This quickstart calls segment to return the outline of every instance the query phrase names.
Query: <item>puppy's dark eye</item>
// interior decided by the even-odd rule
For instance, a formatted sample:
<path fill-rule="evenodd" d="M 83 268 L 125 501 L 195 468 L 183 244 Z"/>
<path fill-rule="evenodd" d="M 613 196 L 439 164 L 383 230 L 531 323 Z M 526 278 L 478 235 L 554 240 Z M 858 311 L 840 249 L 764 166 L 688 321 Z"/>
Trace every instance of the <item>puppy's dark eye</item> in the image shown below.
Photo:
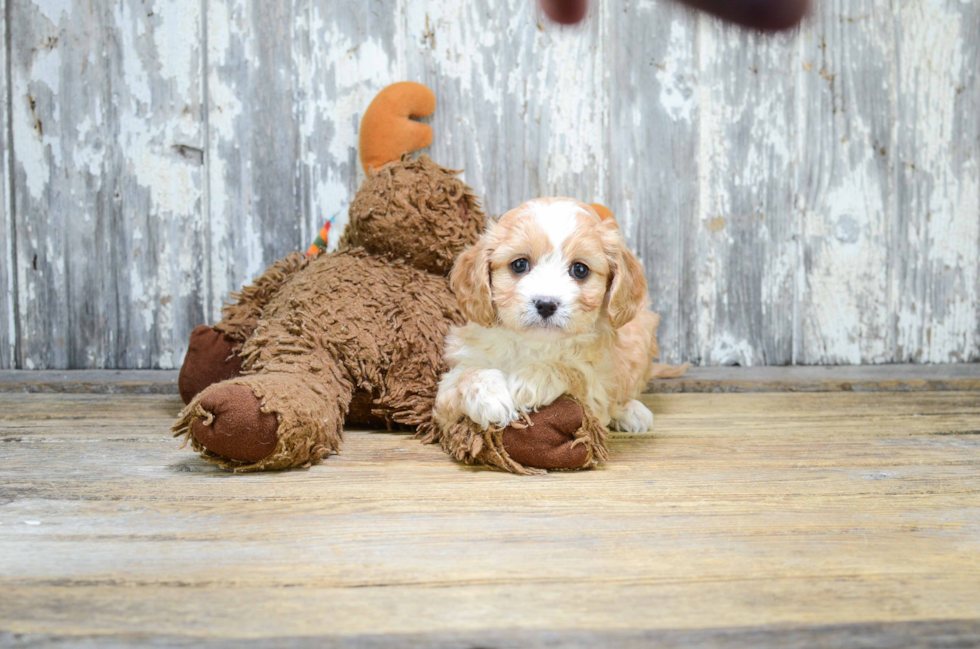
<path fill-rule="evenodd" d="M 521 258 L 511 262 L 510 267 L 513 273 L 520 275 L 525 273 L 529 270 L 530 264 L 528 260 L 524 258 Z"/>
<path fill-rule="evenodd" d="M 590 270 L 588 266 L 580 262 L 575 262 L 570 269 L 570 273 L 572 277 L 578 280 L 584 280 L 589 276 Z"/>

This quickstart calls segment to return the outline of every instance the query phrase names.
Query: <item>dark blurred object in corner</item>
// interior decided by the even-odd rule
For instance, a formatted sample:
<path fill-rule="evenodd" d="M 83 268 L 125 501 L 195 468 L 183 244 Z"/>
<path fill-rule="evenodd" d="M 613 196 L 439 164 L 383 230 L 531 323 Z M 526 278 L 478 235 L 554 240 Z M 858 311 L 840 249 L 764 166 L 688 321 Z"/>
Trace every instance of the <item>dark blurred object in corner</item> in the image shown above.
<path fill-rule="evenodd" d="M 680 0 L 688 5 L 740 25 L 764 31 L 774 31 L 794 28 L 809 11 L 810 0 Z M 588 0 L 539 0 L 544 11 L 551 20 L 561 24 L 576 24 L 584 18 L 588 9 Z"/>
<path fill-rule="evenodd" d="M 540 0 L 541 6 L 547 16 L 552 20 L 558 23 L 566 25 L 575 24 L 581 21 L 585 17 L 588 7 L 588 0 Z"/>

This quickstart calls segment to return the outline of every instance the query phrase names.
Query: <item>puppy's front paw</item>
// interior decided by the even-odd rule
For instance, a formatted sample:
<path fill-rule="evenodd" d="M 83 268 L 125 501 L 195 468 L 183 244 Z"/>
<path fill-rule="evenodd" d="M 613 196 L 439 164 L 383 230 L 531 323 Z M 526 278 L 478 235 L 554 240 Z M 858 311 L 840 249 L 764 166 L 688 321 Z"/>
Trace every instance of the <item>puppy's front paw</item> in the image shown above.
<path fill-rule="evenodd" d="M 499 377 L 493 374 L 485 373 L 477 379 L 470 381 L 465 390 L 463 406 L 465 412 L 470 419 L 483 428 L 488 428 L 491 424 L 503 428 L 520 417 L 501 372 Z"/>
<path fill-rule="evenodd" d="M 520 417 L 508 392 L 504 392 L 500 394 L 487 390 L 471 401 L 467 400 L 465 406 L 468 417 L 483 428 L 487 428 L 491 425 L 505 427 Z"/>
<path fill-rule="evenodd" d="M 625 404 L 621 412 L 618 417 L 614 419 L 613 426 L 616 430 L 624 432 L 639 433 L 650 431 L 653 429 L 654 421 L 654 414 L 643 404 L 637 400 L 631 400 Z"/>
<path fill-rule="evenodd" d="M 555 372 L 550 372 L 545 368 L 537 368 L 533 366 L 521 372 L 508 376 L 507 382 L 515 406 L 518 411 L 527 413 L 552 403 L 567 391 L 567 386 L 560 379 Z"/>

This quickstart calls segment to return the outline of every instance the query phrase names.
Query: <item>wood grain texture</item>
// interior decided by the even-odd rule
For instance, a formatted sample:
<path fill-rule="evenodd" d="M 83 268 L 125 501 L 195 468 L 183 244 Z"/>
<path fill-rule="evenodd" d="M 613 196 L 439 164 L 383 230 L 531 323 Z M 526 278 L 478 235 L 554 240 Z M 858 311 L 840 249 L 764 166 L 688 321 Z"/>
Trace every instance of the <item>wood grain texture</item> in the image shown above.
<path fill-rule="evenodd" d="M 660 339 L 667 342 L 663 357 L 673 360 L 697 358 L 700 354 L 697 326 L 699 311 L 697 283 L 699 254 L 698 187 L 694 179 L 698 178 L 699 116 L 698 76 L 699 34 L 694 15 L 678 3 L 625 2 L 610 8 L 607 28 L 606 69 L 617 72 L 609 82 L 609 143 L 637 142 L 643 144 L 623 151 L 623 155 L 609 153 L 605 201 L 614 208 L 624 234 L 637 252 L 646 270 L 653 307 L 661 316 Z"/>
<path fill-rule="evenodd" d="M 700 362 L 708 364 L 783 365 L 792 362 L 794 292 L 797 224 L 793 216 L 793 190 L 790 179 L 794 158 L 793 133 L 798 129 L 796 80 L 798 35 L 758 36 L 725 27 L 718 20 L 701 17 L 699 51 L 702 82 L 700 86 L 699 193 L 697 296 L 702 310 L 697 323 Z"/>
<path fill-rule="evenodd" d="M 13 259 L 13 209 L 10 182 L 10 156 L 9 139 L 10 133 L 8 80 L 9 74 L 7 51 L 8 35 L 6 18 L 7 12 L 7 0 L 0 0 L 0 36 L 4 40 L 0 49 L 0 289 L 4 293 L 0 298 L 0 369 L 9 369 L 15 366 L 16 347 L 15 290 L 15 265 Z"/>
<path fill-rule="evenodd" d="M 661 393 L 696 392 L 861 392 L 980 391 L 980 364 L 905 365 L 825 366 L 762 366 L 750 368 L 721 366 L 691 368 L 681 379 L 652 380 L 646 391 Z M 39 370 L 0 370 L 0 392 L 45 393 L 149 394 L 178 394 L 177 370 Z"/>
<path fill-rule="evenodd" d="M 804 363 L 886 362 L 895 360 L 893 278 L 889 268 L 896 246 L 890 230 L 896 203 L 894 169 L 896 124 L 894 78 L 896 56 L 891 32 L 896 24 L 889 3 L 872 0 L 833 0 L 822 4 L 802 43 L 803 53 L 798 74 L 807 111 L 797 142 L 800 159 L 799 180 L 802 263 L 800 278 L 798 361 Z"/>
<path fill-rule="evenodd" d="M 200 13 L 197 1 L 60 3 L 11 0 L 12 90 L 12 114 L 20 348 L 19 367 L 172 367 L 180 363 L 190 328 L 203 316 L 201 258 L 204 252 L 202 159 Z"/>
<path fill-rule="evenodd" d="M 980 240 L 980 121 L 977 117 L 980 95 L 976 61 L 980 60 L 980 7 L 972 3 L 910 3 L 899 5 L 895 28 L 896 95 L 895 118 L 900 125 L 895 138 L 897 187 L 894 238 L 896 253 L 892 263 L 896 294 L 896 360 L 945 362 L 977 357 L 980 328 L 978 317 L 978 255 Z"/>
<path fill-rule="evenodd" d="M 406 2 L 402 7 L 403 50 L 406 76 L 432 86 L 440 104 L 431 122 L 436 136 L 429 155 L 443 165 L 466 169 L 465 179 L 483 198 L 489 214 L 501 214 L 527 200 L 543 195 L 566 195 L 604 202 L 607 162 L 608 78 L 605 72 L 603 32 L 609 12 L 599 3 L 592 4 L 590 16 L 581 26 L 566 29 L 547 22 L 535 4 L 519 0 L 481 0 L 465 3 L 437 0 L 424 6 Z"/>
<path fill-rule="evenodd" d="M 980 364 L 956 364 L 952 365 L 874 365 L 852 366 L 791 366 L 781 367 L 763 366 L 750 368 L 721 366 L 693 368 L 679 379 L 664 379 L 649 381 L 647 392 L 671 393 L 682 392 L 903 392 L 930 391 L 980 391 Z"/>
<path fill-rule="evenodd" d="M 977 60 L 978 8 L 973 4 L 904 3 L 896 13 L 890 3 L 862 0 L 825 3 L 811 38 L 805 42 L 804 64 L 808 114 L 805 142 L 823 141 L 822 147 L 808 147 L 800 183 L 803 197 L 805 287 L 801 304 L 801 362 L 945 362 L 976 358 L 977 254 L 980 237 L 977 162 L 980 157 L 975 110 L 965 107 L 979 98 L 974 66 L 960 62 Z"/>
<path fill-rule="evenodd" d="M 557 27 L 526 0 L 328 2 L 324 0 L 153 0 L 75 4 L 45 0 L 5 0 L 18 27 L 6 34 L 11 53 L 11 111 L 1 118 L 15 136 L 7 150 L 13 184 L 6 198 L 0 285 L 12 287 L 0 307 L 0 368 L 177 367 L 191 326 L 216 318 L 226 297 L 286 252 L 305 248 L 326 219 L 334 219 L 333 242 L 343 229 L 348 204 L 362 180 L 356 148 L 360 115 L 376 91 L 391 82 L 408 78 L 429 84 L 438 97 L 432 158 L 461 169 L 493 215 L 534 196 L 564 194 L 605 203 L 618 214 L 628 241 L 647 265 L 653 303 L 663 316 L 661 338 L 665 361 L 740 365 L 977 361 L 980 351 L 980 89 L 973 63 L 980 55 L 980 7 L 969 2 L 826 0 L 795 33 L 757 37 L 664 1 L 591 2 L 589 17 L 578 27 Z"/>
<path fill-rule="evenodd" d="M 358 158 L 358 143 L 360 120 L 369 103 L 380 90 L 391 83 L 406 79 L 401 41 L 399 4 L 393 0 L 353 3 L 306 0 L 307 8 L 299 19 L 301 28 L 296 34 L 303 47 L 301 90 L 304 100 L 299 107 L 302 112 L 300 123 L 303 145 L 304 241 L 311 242 L 325 222 L 331 221 L 330 244 L 334 246 L 347 222 L 347 208 L 364 178 Z"/>
<path fill-rule="evenodd" d="M 980 623 L 974 620 L 934 620 L 934 621 L 795 626 L 779 625 L 701 629 L 607 630 L 546 631 L 510 628 L 473 631 L 405 634 L 362 634 L 343 636 L 332 635 L 277 637 L 274 645 L 283 649 L 418 649 L 468 649 L 476 647 L 491 647 L 498 649 L 552 648 L 558 646 L 568 649 L 603 649 L 609 647 L 624 649 L 653 649 L 687 647 L 710 649 L 731 649 L 747 647 L 779 649 L 810 646 L 833 647 L 859 646 L 865 649 L 904 649 L 908 647 L 920 647 L 924 649 L 950 649 L 954 647 L 970 647 L 980 644 Z M 178 636 L 131 636 L 28 634 L 13 634 L 0 631 L 0 646 L 20 649 L 55 646 L 59 649 L 101 647 L 112 649 L 134 647 L 197 647 L 220 648 L 263 647 L 269 645 L 269 639 L 231 639 Z"/>
<path fill-rule="evenodd" d="M 403 434 L 348 431 L 343 453 L 310 470 L 236 476 L 221 472 L 179 448 L 167 430 L 180 401 L 165 396 L 0 394 L 0 418 L 5 462 L 0 501 L 0 630 L 41 638 L 101 638 L 104 642 L 177 638 L 210 641 L 331 635 L 355 641 L 438 641 L 496 633 L 509 642 L 539 643 L 545 631 L 576 639 L 700 632 L 719 643 L 725 628 L 768 633 L 849 627 L 872 646 L 898 624 L 946 628 L 954 639 L 974 638 L 980 614 L 980 519 L 977 514 L 980 394 L 971 392 L 911 394 L 645 395 L 658 419 L 654 435 L 612 435 L 610 462 L 601 470 L 527 478 L 463 467 Z"/>
<path fill-rule="evenodd" d="M 303 4 L 301 0 L 270 3 L 257 0 L 208 0 L 206 14 L 208 65 L 208 132 L 209 220 L 211 279 L 210 319 L 218 320 L 221 306 L 229 294 L 262 273 L 273 261 L 310 244 L 302 239 L 302 148 L 297 90 L 300 76 L 298 46 L 294 33 Z"/>
<path fill-rule="evenodd" d="M 65 371 L 53 370 L 0 370 L 0 392 L 43 393 L 88 393 L 111 394 L 159 394 L 178 395 L 178 370 L 69 370 Z"/>

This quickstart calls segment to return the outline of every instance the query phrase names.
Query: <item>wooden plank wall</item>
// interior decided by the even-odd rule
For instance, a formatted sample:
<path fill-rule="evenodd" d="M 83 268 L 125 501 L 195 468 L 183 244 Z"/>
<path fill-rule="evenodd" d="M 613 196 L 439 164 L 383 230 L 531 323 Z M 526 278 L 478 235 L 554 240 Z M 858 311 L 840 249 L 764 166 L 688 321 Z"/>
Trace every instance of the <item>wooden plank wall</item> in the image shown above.
<path fill-rule="evenodd" d="M 0 255 L 0 290 L 3 294 L 0 304 L 0 368 L 10 368 L 14 365 L 16 353 L 16 336 L 14 314 L 15 281 L 12 275 L 15 267 L 12 257 L 13 207 L 11 202 L 9 129 L 8 60 L 6 47 L 0 47 L 0 117 L 0 196 Z M 7 30 L 7 0 L 0 0 L 0 31 L 6 38 Z"/>
<path fill-rule="evenodd" d="M 664 0 L 596 0 L 584 26 L 560 29 L 545 22 L 530 0 L 373 0 L 369 2 L 224 0 L 0 0 L 4 13 L 0 203 L 4 218 L 0 242 L 0 368 L 179 367 L 191 327 L 217 317 L 223 299 L 275 259 L 307 245 L 325 219 L 335 217 L 334 237 L 342 230 L 347 205 L 363 178 L 355 159 L 359 116 L 374 94 L 389 82 L 410 78 L 431 85 L 439 100 L 431 157 L 443 164 L 467 169 L 464 176 L 496 214 L 534 196 L 564 194 L 609 204 L 647 267 L 666 360 L 741 365 L 975 361 L 980 359 L 980 55 L 980 4 L 929 0 L 823 0 L 801 30 L 773 37 L 748 34 Z"/>
<path fill-rule="evenodd" d="M 148 3 L 141 0 L 71 2 L 10 0 L 11 102 L 17 317 L 19 328 L 18 367 L 170 367 L 181 362 L 189 324 L 207 318 L 206 277 L 201 268 L 207 244 L 204 187 L 203 53 L 201 46 L 201 2 L 193 0 Z"/>

